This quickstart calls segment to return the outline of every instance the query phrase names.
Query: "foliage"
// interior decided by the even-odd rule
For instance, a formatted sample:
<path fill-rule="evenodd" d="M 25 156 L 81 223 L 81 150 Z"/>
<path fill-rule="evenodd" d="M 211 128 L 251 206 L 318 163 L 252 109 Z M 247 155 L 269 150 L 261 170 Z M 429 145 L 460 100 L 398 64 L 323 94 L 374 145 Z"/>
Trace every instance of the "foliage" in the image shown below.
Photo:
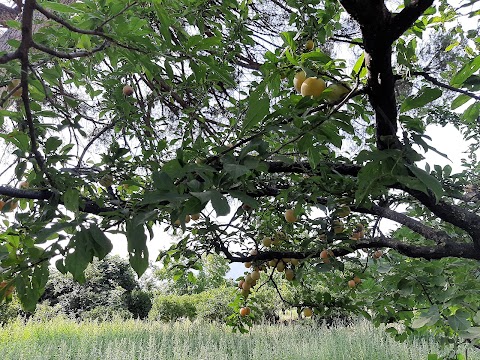
<path fill-rule="evenodd" d="M 183 318 L 193 320 L 196 316 L 195 297 L 188 295 L 159 295 L 154 298 L 152 307 L 149 313 L 149 318 L 153 320 L 158 320 L 166 322 L 176 321 Z"/>
<path fill-rule="evenodd" d="M 17 318 L 17 317 L 21 311 L 21 305 L 17 298 L 15 296 L 12 300 L 12 301 L 0 303 L 0 325 L 2 325 L 7 323 Z"/>
<path fill-rule="evenodd" d="M 100 261 L 96 260 L 85 269 L 85 282 L 81 284 L 77 282 L 70 276 L 64 275 L 56 271 L 52 271 L 51 279 L 46 285 L 46 289 L 41 299 L 48 305 L 69 316 L 92 319 L 96 314 L 104 318 L 109 314 L 133 310 L 134 317 L 145 316 L 149 309 L 149 300 L 148 295 L 139 290 L 135 290 L 137 286 L 137 281 L 134 273 L 127 261 L 117 256 L 113 256 Z"/>
<path fill-rule="evenodd" d="M 162 293 L 183 295 L 188 294 L 197 294 L 207 290 L 214 289 L 225 286 L 226 282 L 225 276 L 229 269 L 228 262 L 222 257 L 216 254 L 209 254 L 200 257 L 194 264 L 187 265 L 180 261 L 172 261 L 164 264 L 164 267 L 155 270 L 155 278 L 163 284 L 160 286 Z M 188 271 L 192 269 L 195 271 Z"/>
<path fill-rule="evenodd" d="M 124 302 L 125 301 L 128 311 L 132 314 L 134 318 L 145 319 L 148 315 L 152 307 L 151 294 L 142 290 L 134 290 L 131 292 L 126 293 Z"/>
<path fill-rule="evenodd" d="M 158 0 L 148 1 L 62 0 L 58 2 L 27 0 L 10 12 L 19 14 L 18 20 L 4 21 L 11 28 L 0 38 L 0 82 L 5 88 L 0 100 L 0 141 L 4 151 L 0 207 L 3 221 L 0 230 L 0 298 L 9 297 L 13 285 L 25 310 L 32 311 L 45 292 L 51 295 L 49 261 L 55 257 L 57 270 L 80 282 L 88 282 L 88 264 L 111 253 L 113 236 L 126 238 L 130 264 L 140 277 L 149 265 L 149 239 L 157 238 L 162 231 L 174 237 L 174 243 L 157 256 L 167 267 L 174 264 L 176 280 L 197 280 L 199 293 L 208 284 L 194 273 L 203 255 L 215 253 L 230 261 L 265 270 L 293 271 L 294 303 L 300 309 L 307 306 L 323 315 L 341 308 L 374 317 L 376 322 L 403 321 L 407 332 L 427 329 L 480 347 L 477 272 L 469 271 L 480 259 L 480 241 L 478 136 L 480 60 L 478 26 L 466 27 L 480 16 L 477 3 L 469 1 L 423 0 L 402 2 L 355 0 L 276 1 Z M 431 124 L 458 129 L 469 146 L 461 167 L 441 164 L 428 156 L 440 152 L 430 137 Z M 71 296 L 61 295 L 72 312 L 88 310 L 90 297 L 96 304 L 120 306 L 121 294 L 130 284 L 113 291 L 109 283 L 93 285 L 87 294 L 70 282 Z M 242 331 L 255 320 L 255 312 L 243 318 L 237 314 L 240 306 L 255 305 L 255 292 L 243 289 L 233 301 L 234 314 L 229 323 Z M 296 73 L 325 80 L 328 86 L 318 97 L 302 96 L 292 87 Z M 412 293 L 415 303 L 398 299 L 401 293 Z M 354 275 L 363 274 L 363 284 L 352 284 Z M 406 315 L 390 316 L 401 305 Z M 281 293 L 272 275 L 265 279 Z M 265 237 L 275 239 L 272 246 L 263 245 Z M 383 218 L 394 222 L 395 226 L 383 226 Z M 389 255 L 386 260 L 376 255 L 381 250 Z M 382 265 L 394 270 L 382 274 Z M 324 289 L 311 286 L 321 281 Z M 296 266 L 291 259 L 303 261 Z"/>

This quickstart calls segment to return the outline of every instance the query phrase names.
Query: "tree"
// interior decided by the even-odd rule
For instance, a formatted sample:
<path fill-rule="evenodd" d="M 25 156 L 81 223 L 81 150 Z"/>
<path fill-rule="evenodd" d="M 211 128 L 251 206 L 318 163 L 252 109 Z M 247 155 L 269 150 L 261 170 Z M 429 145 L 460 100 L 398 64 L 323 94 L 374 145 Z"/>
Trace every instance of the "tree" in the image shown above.
<path fill-rule="evenodd" d="M 194 264 L 175 261 L 165 263 L 163 267 L 155 270 L 154 277 L 164 283 L 159 290 L 163 293 L 180 295 L 191 294 L 197 294 L 207 290 L 214 289 L 225 286 L 227 283 L 226 275 L 229 269 L 228 262 L 225 258 L 215 254 L 202 255 Z"/>
<path fill-rule="evenodd" d="M 418 0 L 399 3 L 376 0 L 294 1 L 114 1 L 97 0 L 49 2 L 25 0 L 18 22 L 6 21 L 11 28 L 2 36 L 2 82 L 9 87 L 2 98 L 1 136 L 10 156 L 4 160 L 13 177 L 0 188 L 5 214 L 20 204 L 1 231 L 0 257 L 5 290 L 13 283 L 25 308 L 33 308 L 48 279 L 48 260 L 60 254 L 56 267 L 82 281 L 85 268 L 94 257 L 103 258 L 112 250 L 111 234 L 125 234 L 132 267 L 140 276 L 148 266 L 148 237 L 154 238 L 159 223 L 166 232 L 182 234 L 178 242 L 158 257 L 167 261 L 183 258 L 188 264 L 204 253 L 219 253 L 231 262 L 252 263 L 254 267 L 276 259 L 299 259 L 294 285 L 303 286 L 302 273 L 332 270 L 325 280 L 345 295 L 343 303 L 383 322 L 401 319 L 409 331 L 438 326 L 449 338 L 453 334 L 478 344 L 480 325 L 478 302 L 478 262 L 480 255 L 480 220 L 477 207 L 479 86 L 478 29 L 466 30 L 459 23 L 477 20 L 479 12 L 474 1 Z M 436 151 L 428 136 L 428 124 L 452 124 L 472 143 L 462 169 L 455 173 L 450 166 L 420 165 L 425 153 Z M 293 77 L 302 70 L 304 77 L 323 78 L 328 88 L 317 97 L 301 96 L 293 88 Z M 318 311 L 331 300 L 330 293 L 311 294 L 310 301 L 297 306 L 312 306 Z M 426 300 L 397 309 L 398 299 L 405 292 Z M 361 271 L 370 278 L 354 288 L 345 288 L 351 274 Z M 309 80 L 305 90 L 296 83 L 304 94 L 318 94 L 319 81 Z M 398 227 L 389 231 L 379 227 L 380 219 L 394 220 Z M 449 33 L 448 43 L 428 40 L 440 32 Z M 274 237 L 274 247 L 262 247 L 263 237 Z M 373 279 L 388 280 L 388 287 L 375 288 Z M 384 266 L 394 268 L 396 276 L 386 279 Z M 355 296 L 367 288 L 370 302 Z M 380 289 L 388 289 L 377 308 Z M 189 222 L 191 214 L 201 213 L 199 220 Z M 12 187 L 24 179 L 21 189 Z M 353 68 L 346 65 L 355 56 Z M 424 273 L 423 279 L 408 279 Z M 287 223 L 283 215 L 291 209 Z"/>
<path fill-rule="evenodd" d="M 149 310 L 149 299 L 147 294 L 138 289 L 137 282 L 135 275 L 127 261 L 117 256 L 109 256 L 100 261 L 95 260 L 85 269 L 85 282 L 80 284 L 70 276 L 63 275 L 57 271 L 53 271 L 45 287 L 45 291 L 40 299 L 50 306 L 54 306 L 58 304 L 60 311 L 70 316 L 81 317 L 87 312 L 95 310 L 97 315 L 104 316 L 101 312 L 108 308 L 114 312 L 120 310 L 129 311 L 137 317 L 145 318 Z M 101 307 L 102 311 L 96 309 Z"/>

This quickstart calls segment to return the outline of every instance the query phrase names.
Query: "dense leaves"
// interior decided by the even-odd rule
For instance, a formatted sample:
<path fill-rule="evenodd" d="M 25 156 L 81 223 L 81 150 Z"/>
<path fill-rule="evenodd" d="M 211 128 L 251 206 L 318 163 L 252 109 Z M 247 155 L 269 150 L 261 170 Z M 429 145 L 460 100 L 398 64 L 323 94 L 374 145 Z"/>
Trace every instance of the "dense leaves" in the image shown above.
<path fill-rule="evenodd" d="M 428 328 L 478 344 L 478 261 L 480 257 L 480 218 L 478 214 L 478 168 L 479 62 L 478 10 L 474 4 L 456 7 L 456 2 L 424 0 L 403 3 L 359 0 L 349 1 L 148 1 L 64 0 L 57 2 L 26 0 L 0 41 L 0 79 L 3 86 L 0 115 L 2 162 L 0 256 L 1 298 L 14 286 L 25 308 L 32 309 L 44 290 L 48 275 L 48 261 L 55 259 L 57 268 L 84 282 L 87 264 L 110 253 L 113 242 L 127 240 L 130 263 L 139 276 L 148 268 L 150 243 L 173 237 L 173 245 L 165 245 L 157 260 L 179 265 L 178 279 L 182 279 L 204 254 L 217 253 L 230 262 L 249 263 L 260 271 L 271 261 L 269 272 L 294 271 L 293 284 L 301 295 L 289 300 L 291 306 L 310 306 L 320 315 L 325 309 L 344 308 L 374 317 L 378 322 L 402 321 L 407 332 Z M 470 142 L 463 162 L 445 166 L 432 161 L 439 140 L 429 136 L 434 124 L 456 129 Z M 293 88 L 294 75 L 302 71 L 306 77 L 323 78 L 328 88 L 317 97 L 303 96 Z M 254 301 L 246 289 L 233 302 L 235 309 Z M 229 320 L 241 329 L 255 316 L 235 316 Z M 309 281 L 322 281 L 330 292 L 308 285 Z M 401 291 L 412 298 L 399 310 Z M 354 274 L 363 273 L 363 282 L 352 284 Z M 283 216 L 291 208 L 297 221 Z M 270 275 L 262 281 L 275 285 L 275 278 Z M 419 276 L 415 279 L 407 277 L 407 269 Z M 463 298 L 446 296 L 451 290 Z M 271 238 L 271 246 L 265 246 L 265 238 Z M 395 225 L 383 225 L 388 218 Z"/>

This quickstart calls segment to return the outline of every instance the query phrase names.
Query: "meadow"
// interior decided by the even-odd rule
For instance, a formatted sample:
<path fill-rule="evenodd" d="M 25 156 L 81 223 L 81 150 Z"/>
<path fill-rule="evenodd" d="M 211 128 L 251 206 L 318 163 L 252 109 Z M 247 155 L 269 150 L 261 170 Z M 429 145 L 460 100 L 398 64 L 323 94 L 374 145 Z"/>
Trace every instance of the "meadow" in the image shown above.
<path fill-rule="evenodd" d="M 403 343 L 397 343 L 381 330 L 373 327 L 365 321 L 361 321 L 351 326 L 338 326 L 329 328 L 315 324 L 275 325 L 255 325 L 248 334 L 233 333 L 230 328 L 220 324 L 188 321 L 171 323 L 128 321 L 119 320 L 104 322 L 77 322 L 62 318 L 56 318 L 52 320 L 40 322 L 32 321 L 27 322 L 17 321 L 0 328 L 0 358 L 7 360 L 35 359 L 42 360 L 52 359 L 103 360 L 136 359 L 140 360 L 155 359 L 176 359 L 180 360 L 199 359 L 231 360 L 238 359 L 282 359 L 286 360 L 345 359 L 351 360 L 358 359 L 378 360 L 427 359 L 428 353 L 439 353 L 439 346 L 431 339 L 412 339 Z M 480 353 L 468 355 L 469 360 L 480 360 Z"/>

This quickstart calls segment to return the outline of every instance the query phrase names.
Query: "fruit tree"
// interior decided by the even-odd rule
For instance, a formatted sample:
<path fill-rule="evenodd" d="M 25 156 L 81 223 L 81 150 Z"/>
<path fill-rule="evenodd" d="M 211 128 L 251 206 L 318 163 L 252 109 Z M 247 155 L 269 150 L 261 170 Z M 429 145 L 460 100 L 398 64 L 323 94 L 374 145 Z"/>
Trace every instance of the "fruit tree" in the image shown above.
<path fill-rule="evenodd" d="M 391 1 L 369 0 L 258 1 L 112 0 L 57 1 L 25 0 L 0 7 L 1 25 L 7 28 L 0 39 L 0 80 L 3 85 L 0 115 L 2 158 L 0 265 L 1 296 L 9 295 L 12 284 L 25 308 L 32 310 L 45 288 L 51 259 L 61 272 L 69 272 L 82 282 L 87 264 L 111 252 L 112 242 L 127 241 L 130 263 L 140 276 L 148 266 L 149 243 L 161 241 L 163 232 L 176 235 L 177 241 L 157 258 L 167 263 L 180 260 L 187 270 L 204 254 L 217 253 L 233 263 L 250 263 L 236 301 L 239 308 L 251 309 L 249 316 L 236 315 L 238 323 L 248 322 L 256 314 L 251 295 L 263 281 L 274 281 L 273 272 L 284 273 L 300 295 L 291 305 L 314 316 L 341 307 L 361 313 L 377 322 L 402 324 L 387 329 L 400 339 L 412 331 L 430 329 L 449 338 L 478 344 L 480 336 L 479 286 L 480 234 L 478 155 L 480 101 L 478 6 L 474 1 L 420 0 Z M 440 162 L 430 156 L 441 152 L 436 147 L 443 141 L 429 136 L 436 125 L 460 132 L 465 142 L 464 161 Z"/>

